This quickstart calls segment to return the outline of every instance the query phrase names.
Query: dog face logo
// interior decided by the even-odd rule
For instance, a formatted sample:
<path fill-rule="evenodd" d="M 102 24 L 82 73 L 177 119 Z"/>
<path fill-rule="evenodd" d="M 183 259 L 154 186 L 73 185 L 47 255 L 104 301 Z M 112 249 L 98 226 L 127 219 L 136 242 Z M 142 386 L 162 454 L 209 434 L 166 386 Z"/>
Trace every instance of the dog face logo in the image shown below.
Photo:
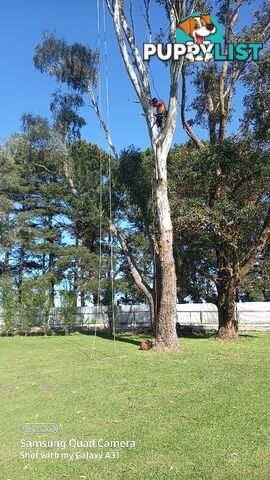
<path fill-rule="evenodd" d="M 212 34 L 216 33 L 216 28 L 213 24 L 210 15 L 202 15 L 197 17 L 190 17 L 186 20 L 180 23 L 178 26 L 180 28 L 189 36 L 193 37 L 194 43 L 201 44 L 204 42 L 205 38 Z"/>
<path fill-rule="evenodd" d="M 221 28 L 218 23 L 209 15 L 201 13 L 194 13 L 178 24 L 176 39 L 176 43 L 186 44 L 188 51 L 186 57 L 190 62 L 199 61 L 203 61 L 208 62 L 214 58 L 212 53 L 215 43 L 222 43 L 222 33 Z"/>

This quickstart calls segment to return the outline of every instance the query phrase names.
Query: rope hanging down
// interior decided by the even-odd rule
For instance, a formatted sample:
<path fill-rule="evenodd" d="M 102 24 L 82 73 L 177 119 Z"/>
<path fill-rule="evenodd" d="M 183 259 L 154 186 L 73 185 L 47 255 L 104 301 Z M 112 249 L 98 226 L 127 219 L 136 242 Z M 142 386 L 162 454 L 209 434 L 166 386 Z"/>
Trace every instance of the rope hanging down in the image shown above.
<path fill-rule="evenodd" d="M 99 125 L 99 142 L 100 146 L 99 151 L 99 252 L 98 275 L 98 283 L 97 306 L 98 316 L 101 316 L 101 304 L 100 300 L 101 294 L 101 279 L 102 257 L 102 221 L 103 199 L 103 179 L 102 172 L 103 174 L 102 155 L 101 145 L 102 139 L 102 126 L 100 120 Z M 100 39 L 100 15 L 99 0 L 97 0 L 96 6 L 97 10 L 98 41 L 98 50 L 100 51 L 101 42 Z M 99 111 L 101 108 L 101 94 L 102 92 L 100 79 L 101 75 L 101 68 L 99 62 L 99 76 L 98 93 L 98 97 Z M 92 347 L 91 356 L 91 361 L 93 358 L 94 352 L 96 344 L 97 328 L 97 322 L 95 322 L 94 333 L 94 339 Z"/>
<path fill-rule="evenodd" d="M 111 290 L 112 326 L 112 330 L 114 342 L 115 354 L 116 352 L 116 336 L 115 313 L 115 295 L 114 272 L 113 245 L 113 234 L 109 230 L 110 256 L 110 268 Z M 108 55 L 106 25 L 105 0 L 102 0 L 103 14 L 103 24 L 104 42 L 105 64 L 105 71 L 106 93 L 106 114 L 108 126 L 110 129 L 110 110 L 109 93 L 108 70 Z M 112 178 L 111 161 L 110 146 L 107 140 L 108 166 L 109 192 L 109 214 L 110 226 L 112 223 Z"/>
<path fill-rule="evenodd" d="M 99 261 L 98 284 L 98 289 L 97 308 L 100 316 L 102 312 L 101 299 L 101 281 L 102 259 L 102 242 L 103 200 L 103 178 L 102 145 L 102 123 L 100 118 L 99 123 L 99 174 L 100 178 L 99 191 Z M 109 236 L 110 262 L 111 298 L 112 331 L 113 335 L 115 354 L 117 354 L 116 345 L 115 305 L 114 303 L 115 297 L 114 272 L 113 245 L 113 237 L 110 231 Z M 104 42 L 105 64 L 106 105 L 106 112 L 107 122 L 109 123 L 110 112 L 109 109 L 109 93 L 108 70 L 108 55 L 107 42 L 106 25 L 105 0 L 102 1 L 103 14 L 103 26 Z M 111 156 L 109 152 L 110 147 L 107 141 L 108 161 L 108 176 L 109 198 L 109 213 L 110 225 L 112 222 L 112 181 L 111 160 Z M 97 0 L 96 6 L 97 8 L 98 44 L 98 50 L 101 51 L 101 20 L 101 9 L 100 0 Z M 102 93 L 101 70 L 101 62 L 99 62 L 99 78 L 98 97 L 99 111 L 102 112 Z M 95 323 L 94 339 L 91 356 L 91 360 L 93 358 L 94 350 L 96 345 L 97 329 L 97 324 Z"/>

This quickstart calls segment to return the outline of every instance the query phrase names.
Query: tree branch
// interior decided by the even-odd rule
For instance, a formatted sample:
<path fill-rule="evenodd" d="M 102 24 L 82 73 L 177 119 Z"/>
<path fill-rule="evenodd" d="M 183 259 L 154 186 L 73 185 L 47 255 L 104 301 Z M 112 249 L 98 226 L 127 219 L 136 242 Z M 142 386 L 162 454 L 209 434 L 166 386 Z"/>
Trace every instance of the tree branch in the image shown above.
<path fill-rule="evenodd" d="M 131 61 L 129 55 L 125 41 L 122 32 L 122 4 L 123 0 L 115 0 L 113 17 L 114 21 L 115 30 L 118 42 L 127 72 L 133 84 L 138 97 L 141 101 L 143 97 L 143 93 L 135 71 Z"/>
<path fill-rule="evenodd" d="M 190 125 L 186 119 L 186 82 L 185 71 L 183 67 L 182 72 L 182 89 L 181 110 L 181 118 L 183 127 L 188 136 L 193 140 L 193 141 L 199 150 L 200 149 L 204 148 L 204 144 L 201 141 L 193 131 Z"/>
<path fill-rule="evenodd" d="M 73 180 L 71 171 L 69 154 L 67 146 L 67 141 L 65 137 L 63 144 L 64 145 L 63 160 L 63 168 L 65 177 L 69 185 L 71 191 L 74 196 L 76 196 L 78 195 L 78 191 Z"/>
<path fill-rule="evenodd" d="M 118 157 L 117 151 L 112 141 L 109 129 L 101 113 L 93 91 L 92 85 L 89 82 L 88 87 L 88 91 L 90 95 L 91 101 L 96 114 L 101 124 L 105 134 L 108 144 L 116 158 Z"/>
<path fill-rule="evenodd" d="M 52 171 L 50 170 L 45 166 L 41 164 L 35 163 L 37 162 L 32 162 L 33 164 L 34 165 L 41 168 L 45 169 L 48 173 L 52 173 Z"/>
<path fill-rule="evenodd" d="M 140 80 L 144 93 L 144 95 L 147 99 L 149 103 L 151 99 L 150 87 L 148 79 L 147 72 L 140 53 L 137 47 L 134 36 L 128 24 L 123 9 L 121 12 L 121 20 L 123 29 L 134 59 L 139 75 Z"/>
<path fill-rule="evenodd" d="M 131 273 L 136 284 L 139 289 L 140 289 L 147 299 L 150 304 L 154 301 L 154 295 L 153 291 L 149 286 L 144 280 L 137 266 L 134 258 L 130 252 L 127 243 L 125 239 L 121 233 L 110 220 L 110 229 L 111 233 L 115 235 L 118 239 L 120 244 L 129 266 Z"/>
<path fill-rule="evenodd" d="M 133 15 L 133 0 L 130 0 L 130 19 L 131 21 L 132 33 L 135 40 L 135 27 Z"/>
<path fill-rule="evenodd" d="M 220 79 L 219 90 L 220 112 L 219 142 L 224 139 L 226 132 L 226 128 L 228 116 L 231 105 L 233 90 L 236 79 L 231 81 L 231 83 L 228 89 L 229 95 L 229 100 L 226 107 L 225 100 L 225 87 L 227 76 L 228 71 L 229 61 L 224 61 L 222 67 Z M 233 29 L 238 17 L 240 8 L 244 2 L 244 0 L 237 0 L 237 4 L 228 22 L 225 34 L 226 46 L 230 41 Z M 231 2 L 231 0 L 228 0 L 228 9 Z M 227 54 L 227 46 L 225 51 Z"/>
<path fill-rule="evenodd" d="M 107 7 L 109 12 L 113 17 L 114 15 L 114 11 L 112 6 L 110 2 L 110 0 L 106 0 Z"/>
<path fill-rule="evenodd" d="M 270 237 L 270 209 L 269 209 L 265 219 L 263 227 L 256 246 L 252 248 L 248 255 L 246 260 L 242 267 L 240 269 L 240 278 L 241 280 L 252 270 L 257 259 L 259 255 L 265 247 Z"/>
<path fill-rule="evenodd" d="M 152 43 L 152 32 L 150 19 L 149 8 L 150 4 L 150 0 L 143 0 L 143 1 L 145 8 L 145 14 L 144 16 L 149 33 L 149 43 Z"/>

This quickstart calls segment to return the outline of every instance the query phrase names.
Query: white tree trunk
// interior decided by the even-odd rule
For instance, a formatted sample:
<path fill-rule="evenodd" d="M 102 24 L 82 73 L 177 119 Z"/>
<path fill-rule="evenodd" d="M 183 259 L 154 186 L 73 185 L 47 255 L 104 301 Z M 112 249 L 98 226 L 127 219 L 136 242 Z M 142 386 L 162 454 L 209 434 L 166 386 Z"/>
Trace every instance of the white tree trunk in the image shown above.
<path fill-rule="evenodd" d="M 159 173 L 157 180 L 156 193 L 158 221 L 159 223 L 159 237 L 158 241 L 159 249 L 159 256 L 161 271 L 160 307 L 157 315 L 156 328 L 156 348 L 178 348 L 179 346 L 176 332 L 177 310 L 176 312 L 177 291 L 176 282 L 175 263 L 173 253 L 173 232 L 168 195 L 167 180 L 167 157 L 163 158 L 161 152 L 157 149 L 156 156 L 156 161 Z"/>

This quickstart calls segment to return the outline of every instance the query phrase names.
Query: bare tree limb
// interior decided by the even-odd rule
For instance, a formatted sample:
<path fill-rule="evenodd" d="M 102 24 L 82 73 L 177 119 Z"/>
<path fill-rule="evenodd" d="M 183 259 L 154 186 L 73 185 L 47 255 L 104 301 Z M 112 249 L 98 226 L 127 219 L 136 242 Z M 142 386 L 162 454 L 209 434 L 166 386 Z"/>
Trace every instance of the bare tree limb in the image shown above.
<path fill-rule="evenodd" d="M 32 162 L 33 164 L 34 165 L 41 168 L 45 169 L 48 173 L 52 173 L 52 171 L 50 170 L 45 166 L 41 164 L 35 163 L 37 162 Z"/>
<path fill-rule="evenodd" d="M 190 125 L 186 119 L 186 82 L 185 71 L 183 67 L 182 72 L 182 89 L 181 110 L 181 118 L 183 127 L 185 131 L 188 135 L 193 141 L 199 150 L 200 149 L 204 148 L 204 145 L 192 129 Z"/>
<path fill-rule="evenodd" d="M 140 53 L 137 47 L 136 43 L 135 38 L 127 22 L 127 20 L 123 10 L 121 12 L 121 20 L 122 26 L 133 56 L 139 75 L 140 80 L 144 93 L 145 97 L 147 98 L 149 103 L 151 98 L 149 82 L 147 72 Z"/>
<path fill-rule="evenodd" d="M 115 235 L 118 239 L 120 244 L 129 266 L 132 275 L 135 282 L 137 286 L 143 293 L 147 299 L 149 303 L 154 303 L 154 292 L 144 280 L 137 266 L 134 258 L 130 251 L 126 241 L 118 228 L 110 221 L 110 229 L 111 233 Z"/>
<path fill-rule="evenodd" d="M 114 15 L 114 11 L 113 7 L 110 2 L 110 0 L 105 0 L 107 5 L 108 10 L 112 16 Z"/>
<path fill-rule="evenodd" d="M 225 138 L 227 121 L 233 93 L 233 90 L 236 79 L 235 79 L 234 83 L 230 85 L 229 90 L 229 101 L 226 107 L 225 100 L 225 88 L 228 70 L 229 62 L 228 60 L 223 62 L 220 78 L 219 90 L 220 112 L 220 120 L 219 137 L 219 141 L 221 141 Z M 230 41 L 231 37 L 234 26 L 238 18 L 240 8 L 244 2 L 244 0 L 237 0 L 237 4 L 230 18 L 229 18 L 225 34 L 226 46 Z M 232 0 L 228 0 L 228 9 L 230 5 L 231 1 Z M 227 51 L 227 45 L 226 47 L 226 53 Z"/>
<path fill-rule="evenodd" d="M 143 97 L 142 89 L 130 58 L 128 51 L 127 46 L 122 33 L 122 0 L 115 0 L 114 12 L 113 16 L 114 20 L 115 31 L 122 56 L 124 60 L 125 67 L 130 78 L 134 86 L 136 93 L 141 101 Z"/>
<path fill-rule="evenodd" d="M 68 154 L 67 149 L 65 146 L 65 151 L 63 157 L 64 157 L 64 161 L 63 166 L 65 177 L 69 185 L 71 191 L 74 196 L 76 196 L 78 195 L 78 191 L 76 187 L 70 171 L 69 155 Z"/>
<path fill-rule="evenodd" d="M 88 91 L 90 95 L 91 101 L 96 114 L 101 124 L 105 134 L 108 144 L 112 151 L 115 157 L 117 157 L 118 156 L 117 151 L 112 141 L 109 129 L 101 113 L 96 99 L 94 93 L 93 89 L 91 84 L 89 82 L 88 87 Z"/>
<path fill-rule="evenodd" d="M 135 40 L 135 27 L 133 15 L 133 0 L 130 0 L 130 19 L 131 21 L 132 33 Z"/>
<path fill-rule="evenodd" d="M 226 111 L 225 102 L 225 82 L 227 74 L 228 66 L 228 61 L 225 61 L 222 66 L 222 70 L 221 72 L 219 88 L 220 108 L 220 120 L 219 137 L 219 141 L 221 141 L 224 139 L 226 131 L 227 115 L 228 112 Z"/>
<path fill-rule="evenodd" d="M 152 43 L 152 30 L 151 26 L 149 10 L 150 4 L 150 0 L 143 0 L 143 1 L 145 8 L 145 14 L 144 16 L 149 33 L 149 43 Z"/>

